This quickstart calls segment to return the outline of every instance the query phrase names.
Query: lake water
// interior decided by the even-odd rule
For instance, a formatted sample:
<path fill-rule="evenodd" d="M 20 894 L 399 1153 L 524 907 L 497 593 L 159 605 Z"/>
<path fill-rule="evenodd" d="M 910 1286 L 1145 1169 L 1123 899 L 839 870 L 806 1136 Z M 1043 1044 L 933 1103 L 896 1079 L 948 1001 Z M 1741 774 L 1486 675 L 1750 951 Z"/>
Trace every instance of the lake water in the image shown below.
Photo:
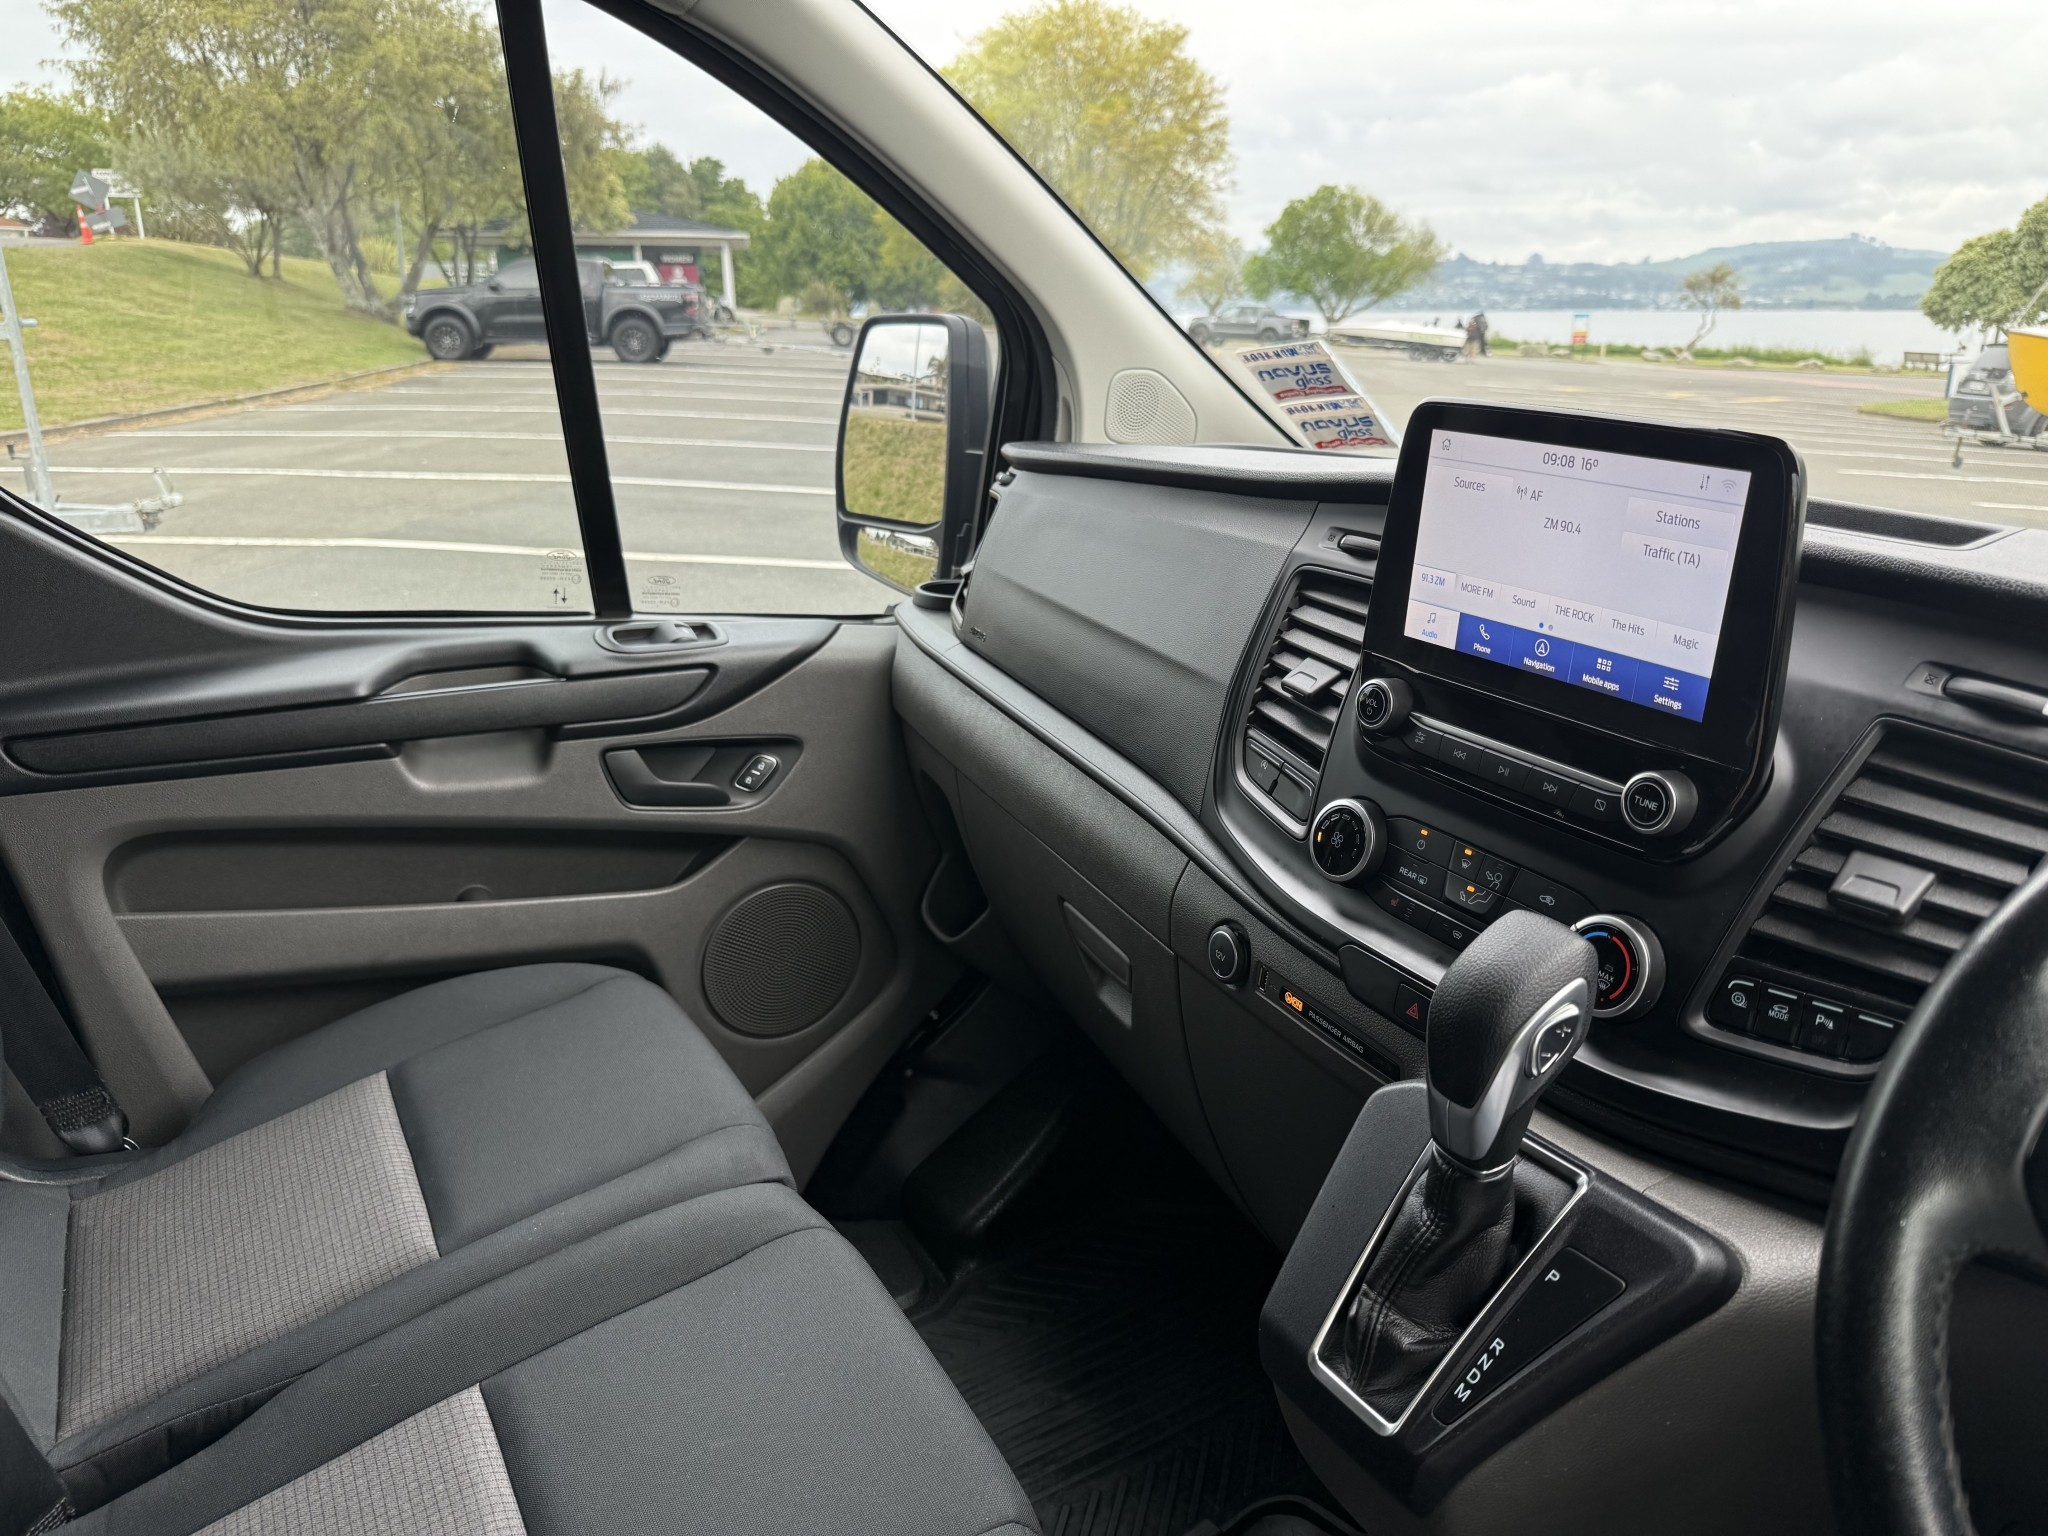
<path fill-rule="evenodd" d="M 1866 349 L 1875 363 L 1897 363 L 1906 350 L 1950 353 L 1959 350 L 1958 337 L 1935 326 L 1917 311 L 1861 310 L 1758 310 L 1735 311 L 1721 314 L 1704 346 L 1723 348 L 1741 346 L 1796 349 L 1845 358 Z M 1698 326 L 1698 315 L 1686 311 L 1592 310 L 1589 342 L 1675 347 L 1687 343 Z M 1571 341 L 1573 310 L 1487 312 L 1493 333 L 1510 338 L 1564 344 Z M 1389 310 L 1386 318 L 1449 323 L 1464 316 Z M 1974 353 L 1976 339 L 1972 335 L 1959 349 Z"/>

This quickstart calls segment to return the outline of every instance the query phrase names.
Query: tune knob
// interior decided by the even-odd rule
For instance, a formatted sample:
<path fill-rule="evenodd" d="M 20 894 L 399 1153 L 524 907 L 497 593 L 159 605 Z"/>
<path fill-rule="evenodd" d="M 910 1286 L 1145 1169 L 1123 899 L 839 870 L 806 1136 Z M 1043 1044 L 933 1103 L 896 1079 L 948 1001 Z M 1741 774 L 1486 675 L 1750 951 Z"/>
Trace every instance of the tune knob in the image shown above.
<path fill-rule="evenodd" d="M 1673 770 L 1652 770 L 1636 774 L 1624 787 L 1621 802 L 1622 818 L 1632 831 L 1645 836 L 1675 835 L 1689 824 L 1697 807 L 1697 794 L 1691 781 L 1684 773 Z"/>
<path fill-rule="evenodd" d="M 1335 882 L 1348 883 L 1376 869 L 1385 851 L 1387 839 L 1383 815 L 1372 802 L 1340 798 L 1325 805 L 1312 822 L 1308 837 L 1311 856 L 1321 874 Z"/>
<path fill-rule="evenodd" d="M 1354 706 L 1359 728 L 1367 736 L 1387 735 L 1400 730 L 1413 706 L 1413 691 L 1406 682 L 1398 678 L 1374 677 L 1365 681 L 1359 689 Z"/>

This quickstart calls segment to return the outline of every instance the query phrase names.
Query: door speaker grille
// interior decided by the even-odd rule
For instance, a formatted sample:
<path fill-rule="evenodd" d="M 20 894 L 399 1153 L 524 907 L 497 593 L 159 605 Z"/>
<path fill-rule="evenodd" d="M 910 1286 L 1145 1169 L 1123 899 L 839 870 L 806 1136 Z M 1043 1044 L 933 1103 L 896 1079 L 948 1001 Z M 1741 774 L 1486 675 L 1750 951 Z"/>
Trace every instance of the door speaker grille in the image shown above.
<path fill-rule="evenodd" d="M 795 1033 L 821 1020 L 839 1003 L 853 980 L 860 954 L 859 927 L 845 903 L 829 891 L 809 883 L 791 882 L 763 888 L 743 898 L 717 922 L 707 946 L 703 968 L 704 993 L 716 1016 L 729 1027 L 749 1035 L 771 1037 Z"/>

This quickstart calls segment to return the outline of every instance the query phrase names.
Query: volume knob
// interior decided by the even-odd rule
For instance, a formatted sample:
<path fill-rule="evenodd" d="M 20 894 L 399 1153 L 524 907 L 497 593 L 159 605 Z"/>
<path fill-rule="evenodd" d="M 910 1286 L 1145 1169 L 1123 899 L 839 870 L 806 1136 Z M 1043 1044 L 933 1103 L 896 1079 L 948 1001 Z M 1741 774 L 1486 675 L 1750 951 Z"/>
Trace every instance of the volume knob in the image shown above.
<path fill-rule="evenodd" d="M 1400 730 L 1413 706 L 1413 691 L 1406 682 L 1398 678 L 1375 677 L 1367 680 L 1360 686 L 1354 706 L 1359 728 L 1367 737 L 1387 735 Z"/>

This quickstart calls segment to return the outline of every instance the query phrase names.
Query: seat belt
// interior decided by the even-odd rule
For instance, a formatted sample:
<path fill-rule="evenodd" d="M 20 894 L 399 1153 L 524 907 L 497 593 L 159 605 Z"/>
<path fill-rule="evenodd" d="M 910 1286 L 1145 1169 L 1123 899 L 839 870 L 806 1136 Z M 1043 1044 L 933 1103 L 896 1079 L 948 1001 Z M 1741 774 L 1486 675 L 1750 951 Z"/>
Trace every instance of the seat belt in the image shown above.
<path fill-rule="evenodd" d="M 66 1486 L 38 1447 L 4 1395 L 0 1393 L 0 1536 L 42 1536 L 69 1522 L 73 1514 Z"/>
<path fill-rule="evenodd" d="M 85 1155 L 119 1151 L 126 1143 L 127 1120 L 61 1014 L 9 928 L 0 921 L 0 1044 L 7 1062 L 50 1127 L 76 1153 Z"/>

